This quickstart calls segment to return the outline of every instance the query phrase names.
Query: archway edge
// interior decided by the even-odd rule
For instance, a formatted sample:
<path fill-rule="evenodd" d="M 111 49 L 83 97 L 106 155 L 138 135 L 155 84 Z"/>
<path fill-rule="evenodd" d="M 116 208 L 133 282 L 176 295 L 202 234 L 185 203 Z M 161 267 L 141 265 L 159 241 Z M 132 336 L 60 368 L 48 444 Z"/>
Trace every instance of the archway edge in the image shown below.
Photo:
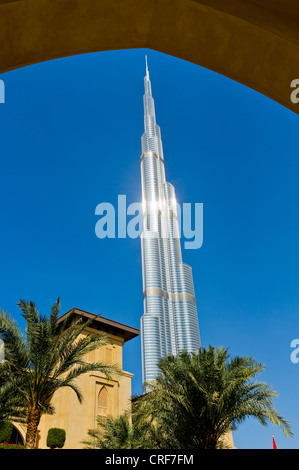
<path fill-rule="evenodd" d="M 26 425 L 24 424 L 22 424 L 16 421 L 12 421 L 12 423 L 15 428 L 20 435 L 21 439 L 23 440 L 23 444 L 25 444 L 26 438 Z"/>
<path fill-rule="evenodd" d="M 78 54 L 103 51 L 139 48 L 147 48 L 159 51 L 196 64 L 217 72 L 249 87 L 263 94 L 299 115 L 299 105 L 291 101 L 291 82 L 295 79 L 299 79 L 299 32 L 297 27 L 299 20 L 299 6 L 297 0 L 228 0 L 117 0 L 0 0 L 0 73 L 44 61 Z"/>

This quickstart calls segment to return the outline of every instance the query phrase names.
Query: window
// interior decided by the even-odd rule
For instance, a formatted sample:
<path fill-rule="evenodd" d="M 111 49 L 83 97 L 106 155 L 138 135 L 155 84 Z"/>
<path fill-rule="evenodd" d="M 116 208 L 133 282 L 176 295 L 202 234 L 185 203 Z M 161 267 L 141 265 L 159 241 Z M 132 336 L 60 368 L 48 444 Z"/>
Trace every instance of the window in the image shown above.
<path fill-rule="evenodd" d="M 98 395 L 98 405 L 97 412 L 98 416 L 106 417 L 108 414 L 108 404 L 109 406 L 108 394 L 107 389 L 104 387 L 102 387 Z"/>

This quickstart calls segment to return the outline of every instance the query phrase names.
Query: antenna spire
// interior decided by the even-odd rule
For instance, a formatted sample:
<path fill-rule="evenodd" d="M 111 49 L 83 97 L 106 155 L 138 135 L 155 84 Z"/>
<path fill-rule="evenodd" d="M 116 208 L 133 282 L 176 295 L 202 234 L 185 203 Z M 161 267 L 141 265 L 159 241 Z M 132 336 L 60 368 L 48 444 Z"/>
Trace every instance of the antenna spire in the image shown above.
<path fill-rule="evenodd" d="M 145 55 L 146 69 L 146 75 L 149 79 L 149 72 L 148 68 L 147 55 Z"/>

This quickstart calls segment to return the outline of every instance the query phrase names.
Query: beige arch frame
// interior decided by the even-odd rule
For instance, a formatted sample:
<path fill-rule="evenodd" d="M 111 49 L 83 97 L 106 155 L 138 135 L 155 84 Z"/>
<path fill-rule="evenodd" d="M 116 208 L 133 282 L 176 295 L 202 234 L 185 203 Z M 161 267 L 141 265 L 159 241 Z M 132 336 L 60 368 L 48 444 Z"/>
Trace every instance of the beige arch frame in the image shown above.
<path fill-rule="evenodd" d="M 26 431 L 27 427 L 25 423 L 20 423 L 19 421 L 15 421 L 13 420 L 11 421 L 16 430 L 18 431 L 23 441 L 23 444 L 25 444 L 26 438 Z"/>
<path fill-rule="evenodd" d="M 291 98 L 293 80 L 299 79 L 299 0 L 114 0 L 0 0 L 0 73 L 43 61 L 79 54 L 100 51 L 140 48 L 150 48 L 197 64 L 226 76 L 263 94 L 299 115 L 299 103 L 294 103 Z"/>

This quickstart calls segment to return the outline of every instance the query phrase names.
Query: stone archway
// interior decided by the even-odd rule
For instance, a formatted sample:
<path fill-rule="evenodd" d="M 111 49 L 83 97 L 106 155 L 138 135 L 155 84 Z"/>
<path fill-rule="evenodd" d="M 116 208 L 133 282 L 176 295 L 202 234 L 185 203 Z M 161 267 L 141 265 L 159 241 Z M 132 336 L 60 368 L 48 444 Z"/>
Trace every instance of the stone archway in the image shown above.
<path fill-rule="evenodd" d="M 217 72 L 258 91 L 286 107 L 299 114 L 299 105 L 291 101 L 291 82 L 295 79 L 299 79 L 299 31 L 297 26 L 299 21 L 299 5 L 297 0 L 222 0 L 47 0 L 0 0 L 0 73 L 31 64 L 62 57 L 97 51 L 138 48 L 150 48 L 197 64 Z"/>
<path fill-rule="evenodd" d="M 26 438 L 26 424 L 24 424 L 20 422 L 16 421 L 12 421 L 12 423 L 16 431 L 19 435 L 24 445 Z"/>

